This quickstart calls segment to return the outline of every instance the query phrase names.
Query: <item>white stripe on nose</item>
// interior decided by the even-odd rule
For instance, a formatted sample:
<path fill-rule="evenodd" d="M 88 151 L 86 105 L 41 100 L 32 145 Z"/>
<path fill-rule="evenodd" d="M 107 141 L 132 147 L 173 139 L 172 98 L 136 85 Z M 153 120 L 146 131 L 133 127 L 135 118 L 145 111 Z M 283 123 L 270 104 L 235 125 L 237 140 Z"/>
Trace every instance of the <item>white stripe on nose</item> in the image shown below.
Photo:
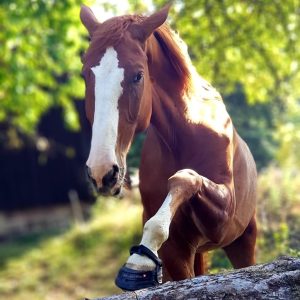
<path fill-rule="evenodd" d="M 95 104 L 94 119 L 92 133 L 91 150 L 87 161 L 87 165 L 91 170 L 91 175 L 97 183 L 98 187 L 102 187 L 102 178 L 112 169 L 113 165 L 117 165 L 117 161 L 115 151 L 117 140 L 119 115 L 118 106 L 118 102 L 123 90 L 121 84 L 124 78 L 124 69 L 119 67 L 117 53 L 113 47 L 106 48 L 106 50 L 98 65 L 91 68 L 95 76 Z"/>

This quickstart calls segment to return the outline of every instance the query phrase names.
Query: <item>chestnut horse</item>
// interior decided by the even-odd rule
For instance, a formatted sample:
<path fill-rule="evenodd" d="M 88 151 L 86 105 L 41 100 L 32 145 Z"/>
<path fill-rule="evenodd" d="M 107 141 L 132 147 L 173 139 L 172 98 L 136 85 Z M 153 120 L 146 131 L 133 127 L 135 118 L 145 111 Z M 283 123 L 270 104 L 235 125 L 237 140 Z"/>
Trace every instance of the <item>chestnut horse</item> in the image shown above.
<path fill-rule="evenodd" d="M 98 22 L 89 7 L 83 6 L 80 14 L 82 22 L 88 31 L 91 39 L 89 47 L 83 58 L 83 74 L 86 85 L 86 115 L 92 126 L 91 148 L 87 163 L 89 177 L 100 193 L 117 195 L 124 184 L 126 169 L 126 157 L 136 132 L 147 130 L 139 169 L 144 227 L 141 244 L 132 248 L 130 257 L 119 273 L 116 283 L 123 289 L 133 290 L 157 284 L 161 264 L 158 253 L 163 262 L 163 281 L 190 278 L 204 273 L 203 253 L 216 248 L 223 248 L 234 267 L 239 268 L 251 265 L 255 262 L 254 258 L 256 235 L 255 205 L 257 176 L 255 163 L 248 147 L 235 130 L 219 93 L 197 73 L 190 60 L 185 43 L 170 28 L 165 22 L 168 15 L 169 5 L 148 17 L 129 15 L 112 18 L 102 23 Z"/>

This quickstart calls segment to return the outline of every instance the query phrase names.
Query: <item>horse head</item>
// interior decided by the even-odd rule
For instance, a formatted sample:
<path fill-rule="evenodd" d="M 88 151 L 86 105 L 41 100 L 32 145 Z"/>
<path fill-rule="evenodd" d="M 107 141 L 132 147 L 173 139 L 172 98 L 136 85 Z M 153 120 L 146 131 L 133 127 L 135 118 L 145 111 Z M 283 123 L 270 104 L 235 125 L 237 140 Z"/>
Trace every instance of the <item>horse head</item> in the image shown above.
<path fill-rule="evenodd" d="M 149 58 L 145 49 L 146 41 L 153 31 L 165 22 L 168 15 L 168 6 L 148 17 L 132 16 L 115 17 L 101 23 L 96 18 L 91 10 L 83 5 L 80 13 L 81 21 L 88 31 L 90 38 L 90 44 L 83 58 L 83 67 L 82 74 L 85 80 L 86 89 L 85 104 L 87 117 L 92 127 L 92 136 L 90 153 L 86 164 L 89 177 L 100 193 L 115 195 L 119 193 L 123 185 L 126 171 L 126 157 L 135 133 L 145 129 L 149 125 L 152 106 L 152 91 L 148 65 Z"/>

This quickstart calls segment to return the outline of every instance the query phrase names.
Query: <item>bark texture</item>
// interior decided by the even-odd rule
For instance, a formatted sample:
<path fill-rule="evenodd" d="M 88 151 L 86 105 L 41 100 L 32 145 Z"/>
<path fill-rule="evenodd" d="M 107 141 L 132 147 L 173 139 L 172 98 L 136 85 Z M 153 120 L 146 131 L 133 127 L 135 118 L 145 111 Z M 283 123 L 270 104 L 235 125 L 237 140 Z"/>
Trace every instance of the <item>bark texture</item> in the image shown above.
<path fill-rule="evenodd" d="M 128 292 L 118 295 L 102 298 L 98 298 L 93 300 L 132 300 L 154 300 L 165 299 L 176 300 L 187 299 L 191 300 L 202 299 L 211 299 L 215 300 L 224 299 L 288 299 L 286 300 L 300 299 L 300 258 L 282 257 L 273 262 L 215 275 L 202 276 L 177 282 L 168 282 L 157 287 L 145 289 L 133 292 Z"/>

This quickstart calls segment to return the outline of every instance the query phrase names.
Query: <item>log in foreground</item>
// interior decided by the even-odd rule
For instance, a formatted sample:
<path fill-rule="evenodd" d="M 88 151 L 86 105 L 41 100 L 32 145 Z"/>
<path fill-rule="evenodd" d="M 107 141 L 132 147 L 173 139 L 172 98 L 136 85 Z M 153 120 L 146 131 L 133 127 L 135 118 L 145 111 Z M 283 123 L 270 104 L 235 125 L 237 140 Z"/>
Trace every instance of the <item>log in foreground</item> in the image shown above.
<path fill-rule="evenodd" d="M 129 299 L 150 300 L 168 299 L 172 300 L 189 299 L 191 300 L 202 299 L 281 299 L 293 300 L 294 299 L 300 299 L 300 258 L 282 257 L 273 262 L 215 275 L 202 276 L 191 279 L 184 280 L 176 282 L 168 282 L 157 287 L 145 289 L 133 292 L 129 292 L 104 298 L 93 299 L 95 300 L 118 300 Z"/>

